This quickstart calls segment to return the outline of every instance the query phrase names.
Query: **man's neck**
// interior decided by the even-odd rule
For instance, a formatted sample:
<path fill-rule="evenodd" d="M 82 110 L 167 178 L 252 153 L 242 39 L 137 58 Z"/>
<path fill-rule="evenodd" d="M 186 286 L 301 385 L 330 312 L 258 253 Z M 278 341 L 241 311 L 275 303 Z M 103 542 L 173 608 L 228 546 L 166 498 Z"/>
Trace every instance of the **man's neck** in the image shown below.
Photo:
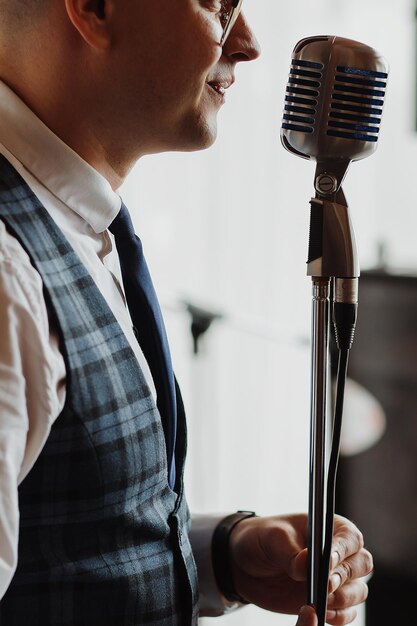
<path fill-rule="evenodd" d="M 42 91 L 37 84 L 36 90 L 32 90 L 29 83 L 8 76 L 3 73 L 0 77 L 22 100 L 47 127 L 82 158 L 107 179 L 114 191 L 121 186 L 136 160 L 122 153 L 120 146 L 121 142 L 106 136 L 104 124 L 100 123 L 100 115 L 90 116 L 86 115 L 86 111 L 94 111 L 94 107 L 80 99 L 61 97 L 56 91 L 48 98 L 38 96 Z"/>

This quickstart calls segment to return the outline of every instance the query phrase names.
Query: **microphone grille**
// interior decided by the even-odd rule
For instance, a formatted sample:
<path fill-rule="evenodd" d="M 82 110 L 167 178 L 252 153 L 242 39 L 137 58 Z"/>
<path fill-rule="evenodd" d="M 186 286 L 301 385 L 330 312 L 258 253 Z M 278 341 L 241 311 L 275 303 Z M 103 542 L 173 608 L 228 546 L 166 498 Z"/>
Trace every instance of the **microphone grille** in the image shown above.
<path fill-rule="evenodd" d="M 376 143 L 378 139 L 386 91 L 388 74 L 384 72 L 353 67 L 337 66 L 330 103 L 330 108 L 326 132 L 327 136 Z"/>
<path fill-rule="evenodd" d="M 310 134 L 314 132 L 314 128 L 322 81 L 324 65 L 319 62 L 310 61 L 299 59 L 292 59 L 286 91 L 282 125 L 283 130 L 292 130 Z"/>

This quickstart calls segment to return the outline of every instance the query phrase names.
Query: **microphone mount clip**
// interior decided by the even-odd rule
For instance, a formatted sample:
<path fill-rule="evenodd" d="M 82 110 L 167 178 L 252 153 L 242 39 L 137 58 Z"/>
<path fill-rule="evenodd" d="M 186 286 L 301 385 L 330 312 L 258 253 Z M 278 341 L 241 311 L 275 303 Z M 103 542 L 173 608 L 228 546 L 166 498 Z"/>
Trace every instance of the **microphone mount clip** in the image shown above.
<path fill-rule="evenodd" d="M 318 193 L 311 201 L 309 250 L 307 264 L 307 275 L 312 277 L 345 278 L 358 278 L 360 274 L 355 235 L 346 200 L 342 189 L 340 186 L 338 191 L 330 197 L 323 196 Z"/>

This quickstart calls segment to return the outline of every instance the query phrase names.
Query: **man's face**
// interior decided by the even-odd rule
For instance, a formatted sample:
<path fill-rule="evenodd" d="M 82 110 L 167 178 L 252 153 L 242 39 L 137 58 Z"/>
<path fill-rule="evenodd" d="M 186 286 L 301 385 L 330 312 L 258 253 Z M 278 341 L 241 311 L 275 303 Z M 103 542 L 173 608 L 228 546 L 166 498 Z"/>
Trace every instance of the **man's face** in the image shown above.
<path fill-rule="evenodd" d="M 234 81 L 234 69 L 237 62 L 256 58 L 259 53 L 259 48 L 244 18 L 240 17 L 223 48 L 219 44 L 222 33 L 219 13 L 222 3 L 218 0 L 123 0 L 116 25 L 114 80 L 112 88 L 126 117 L 121 122 L 129 131 L 130 140 L 138 140 L 146 153 L 170 150 L 194 150 L 209 146 L 216 137 L 216 116 L 224 101 L 225 90 Z"/>

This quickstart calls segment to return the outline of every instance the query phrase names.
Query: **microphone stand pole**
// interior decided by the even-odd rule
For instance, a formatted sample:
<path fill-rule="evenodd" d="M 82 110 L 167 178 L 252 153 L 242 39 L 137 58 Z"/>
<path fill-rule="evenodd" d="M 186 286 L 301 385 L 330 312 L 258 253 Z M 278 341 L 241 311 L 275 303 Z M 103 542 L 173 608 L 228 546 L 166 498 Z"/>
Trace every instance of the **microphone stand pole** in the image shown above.
<path fill-rule="evenodd" d="M 312 328 L 311 402 L 310 447 L 309 482 L 309 554 L 308 603 L 314 605 L 319 610 L 318 603 L 324 541 L 325 509 L 324 510 L 326 477 L 325 465 L 326 457 L 326 421 L 327 393 L 328 351 L 329 340 L 330 278 L 324 277 L 313 277 Z"/>
<path fill-rule="evenodd" d="M 326 461 L 328 448 L 326 435 L 328 428 L 326 410 L 328 403 L 329 322 L 330 318 L 330 300 L 331 280 L 335 280 L 338 302 L 350 302 L 359 274 L 354 234 L 345 197 L 336 176 L 320 171 L 318 166 L 316 182 L 316 197 L 311 200 L 311 214 L 308 270 L 307 274 L 312 277 L 313 292 L 312 311 L 312 348 L 311 407 L 309 485 L 309 517 L 307 602 L 315 607 L 318 617 L 318 626 L 324 626 L 327 607 L 327 594 L 329 574 L 330 556 L 325 554 L 325 546 L 329 539 L 326 529 L 327 475 Z M 357 291 L 353 296 L 357 300 Z"/>

